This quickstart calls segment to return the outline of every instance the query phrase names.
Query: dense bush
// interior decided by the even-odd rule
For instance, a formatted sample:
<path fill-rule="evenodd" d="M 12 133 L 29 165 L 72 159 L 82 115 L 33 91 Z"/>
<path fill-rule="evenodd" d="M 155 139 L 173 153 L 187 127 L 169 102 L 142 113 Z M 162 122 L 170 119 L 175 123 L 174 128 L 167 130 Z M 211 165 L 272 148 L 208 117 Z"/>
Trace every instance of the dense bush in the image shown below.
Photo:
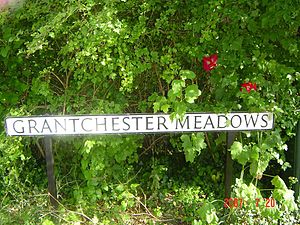
<path fill-rule="evenodd" d="M 224 133 L 171 135 L 136 135 L 58 138 L 54 139 L 59 198 L 61 202 L 60 214 L 55 214 L 59 223 L 67 223 L 71 221 L 89 221 L 95 223 L 141 223 L 153 221 L 177 224 L 181 222 L 200 224 L 221 222 L 254 224 L 258 223 L 273 224 L 277 221 L 292 223 L 297 219 L 293 214 L 297 209 L 292 192 L 277 174 L 266 174 L 269 164 L 276 160 L 276 168 L 286 169 L 290 164 L 286 161 L 287 141 L 295 135 L 295 124 L 299 121 L 300 85 L 299 45 L 300 5 L 298 1 L 208 1 L 135 1 L 131 0 L 81 1 L 53 1 L 35 0 L 4 8 L 0 13 L 0 113 L 2 120 L 9 115 L 72 114 L 99 114 L 108 113 L 159 112 L 170 113 L 172 117 L 180 118 L 187 112 L 269 111 L 275 114 L 275 127 L 273 131 L 263 132 L 241 132 L 230 149 L 238 176 L 232 191 L 232 197 L 248 199 L 267 197 L 275 198 L 278 204 L 270 210 L 262 207 L 245 206 L 241 209 L 224 210 L 223 205 L 223 163 L 226 151 Z M 3 222 L 14 204 L 22 208 L 33 203 L 27 198 L 46 189 L 46 183 L 41 139 L 17 138 L 6 137 L 2 126 L 0 140 L 0 160 L 2 211 Z M 46 208 L 41 208 L 35 220 L 48 224 L 52 223 Z M 266 176 L 272 176 L 268 183 L 262 182 Z"/>

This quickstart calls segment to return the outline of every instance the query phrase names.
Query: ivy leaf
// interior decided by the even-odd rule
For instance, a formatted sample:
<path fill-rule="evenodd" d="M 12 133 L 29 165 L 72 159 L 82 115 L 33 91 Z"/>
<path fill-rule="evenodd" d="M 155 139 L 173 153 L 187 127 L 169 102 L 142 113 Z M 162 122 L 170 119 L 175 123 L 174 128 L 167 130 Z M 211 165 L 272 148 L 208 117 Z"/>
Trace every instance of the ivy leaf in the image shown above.
<path fill-rule="evenodd" d="M 173 93 L 178 95 L 179 93 L 181 96 L 180 92 L 182 91 L 182 87 L 186 86 L 185 85 L 185 82 L 181 80 L 174 80 L 172 83 L 172 90 L 175 92 Z"/>
<path fill-rule="evenodd" d="M 229 151 L 231 151 L 231 155 L 233 159 L 238 161 L 240 164 L 245 165 L 248 161 L 250 157 L 249 151 L 244 147 L 243 146 L 240 142 L 235 141 L 232 145 Z"/>
<path fill-rule="evenodd" d="M 180 75 L 183 80 L 188 79 L 194 79 L 196 76 L 194 72 L 189 70 L 181 70 L 180 73 Z"/>
<path fill-rule="evenodd" d="M 259 161 L 255 161 L 250 164 L 250 173 L 252 176 L 258 178 L 256 179 L 261 179 L 263 173 L 266 169 L 268 167 L 269 161 L 270 160 L 257 160 Z"/>
<path fill-rule="evenodd" d="M 175 90 L 171 89 L 168 91 L 168 98 L 171 102 L 175 101 L 177 96 L 174 91 Z"/>
<path fill-rule="evenodd" d="M 189 136 L 190 135 L 183 135 L 182 134 L 181 139 L 183 143 L 184 144 L 182 144 L 185 155 L 185 158 L 187 162 L 193 162 L 195 157 L 195 151 L 194 151 L 192 142 Z"/>
<path fill-rule="evenodd" d="M 195 136 L 193 133 L 192 138 L 192 140 L 196 149 L 198 149 L 198 152 L 203 149 L 206 148 L 205 137 L 204 138 L 204 133 L 197 133 Z"/>
<path fill-rule="evenodd" d="M 251 149 L 250 156 L 251 160 L 256 161 L 259 159 L 259 151 L 260 151 L 259 147 L 255 146 Z"/>
<path fill-rule="evenodd" d="M 167 113 L 169 109 L 170 105 L 169 104 L 165 104 L 161 106 L 161 110 L 165 113 Z"/>
<path fill-rule="evenodd" d="M 243 201 L 248 202 L 253 201 L 257 198 L 261 198 L 262 197 L 260 191 L 256 186 L 251 183 L 248 185 L 245 183 L 244 183 L 243 179 L 238 179 L 237 177 L 236 182 L 236 184 L 233 190 L 235 195 L 236 196 L 243 199 Z M 250 204 L 249 207 L 253 207 L 253 204 Z"/>
<path fill-rule="evenodd" d="M 3 30 L 3 39 L 7 41 L 11 38 L 12 34 L 12 29 L 8 27 L 5 27 Z"/>
<path fill-rule="evenodd" d="M 199 90 L 197 85 L 195 84 L 191 84 L 193 85 L 190 85 L 186 88 L 185 93 L 185 98 L 188 103 L 194 103 L 194 102 L 198 97 L 199 96 L 201 95 L 201 91 Z"/>
<path fill-rule="evenodd" d="M 294 191 L 287 188 L 287 187 L 284 181 L 278 176 L 278 175 L 274 177 L 271 182 L 275 187 L 273 194 L 274 198 L 280 201 L 282 201 L 281 202 L 283 206 L 284 207 L 290 211 L 292 211 L 297 210 L 297 206 L 294 199 Z"/>
<path fill-rule="evenodd" d="M 174 104 L 174 108 L 175 118 L 177 119 L 181 119 L 183 118 L 185 114 L 187 109 L 187 105 L 183 102 L 175 102 Z"/>
<path fill-rule="evenodd" d="M 206 147 L 206 143 L 204 141 L 204 134 L 202 133 L 197 133 L 197 135 L 193 134 L 191 136 L 186 134 L 182 135 L 181 138 L 182 142 L 183 142 L 182 146 L 185 154 L 186 161 L 189 162 L 194 162 L 195 157 L 200 154 L 202 149 Z"/>
<path fill-rule="evenodd" d="M 201 208 L 199 210 L 199 214 L 202 220 L 202 221 L 206 221 L 209 224 L 216 224 L 218 222 L 218 218 L 216 212 L 216 210 L 213 204 L 209 202 L 205 202 Z"/>
<path fill-rule="evenodd" d="M 192 143 L 190 139 L 189 135 L 185 134 L 183 135 L 182 135 L 180 139 L 181 139 L 183 143 L 182 146 L 185 148 L 191 148 L 192 147 Z"/>
<path fill-rule="evenodd" d="M 271 182 L 275 187 L 277 189 L 287 190 L 288 189 L 284 181 L 278 176 L 278 175 L 274 177 Z"/>
<path fill-rule="evenodd" d="M 8 46 L 1 48 L 1 56 L 5 58 L 6 57 L 7 57 L 9 50 L 9 46 Z"/>
<path fill-rule="evenodd" d="M 158 112 L 160 108 L 160 102 L 155 102 L 154 101 L 153 106 L 154 113 Z"/>

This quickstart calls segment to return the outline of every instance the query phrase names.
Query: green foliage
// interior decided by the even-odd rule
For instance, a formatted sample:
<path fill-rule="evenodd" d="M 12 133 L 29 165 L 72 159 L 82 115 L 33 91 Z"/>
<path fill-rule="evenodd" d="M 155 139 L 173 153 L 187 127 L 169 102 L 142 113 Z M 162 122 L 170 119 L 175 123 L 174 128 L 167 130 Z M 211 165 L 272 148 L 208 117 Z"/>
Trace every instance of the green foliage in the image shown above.
<path fill-rule="evenodd" d="M 241 178 L 237 180 L 233 192 L 245 198 L 260 196 L 260 189 L 269 188 L 272 183 L 275 187 L 270 192 L 280 205 L 272 210 L 246 208 L 223 215 L 221 207 L 211 199 L 191 198 L 192 195 L 222 192 L 221 178 L 224 154 L 224 134 L 187 134 L 149 139 L 141 135 L 121 136 L 58 138 L 54 140 L 56 167 L 61 200 L 74 206 L 86 207 L 87 211 L 102 211 L 106 212 L 95 217 L 99 224 L 126 223 L 145 223 L 174 215 L 175 221 L 199 224 L 222 222 L 229 218 L 231 223 L 267 224 L 295 222 L 297 218 L 292 216 L 296 208 L 292 192 L 276 174 L 272 174 L 275 178 L 267 183 L 262 182 L 271 163 L 276 162 L 276 167 L 284 170 L 290 166 L 285 159 L 287 143 L 295 134 L 295 125 L 299 121 L 300 85 L 299 48 L 300 6 L 298 1 L 201 1 L 115 1 L 52 1 L 25 1 L 21 6 L 0 10 L 0 113 L 2 121 L 8 115 L 131 113 L 136 112 L 159 112 L 170 113 L 172 118 L 182 119 L 186 112 L 219 112 L 242 111 L 256 112 L 269 111 L 275 114 L 275 131 L 246 133 L 239 135 L 230 149 L 232 158 L 242 166 L 235 164 L 235 169 L 241 169 Z M 15 199 L 24 199 L 25 193 L 46 188 L 43 156 L 40 140 L 6 137 L 2 125 L 0 131 L 0 194 L 3 206 Z M 210 71 L 204 71 L 201 64 L 202 56 L 218 54 L 217 66 Z M 179 170 L 180 165 L 194 171 L 190 189 L 192 194 L 174 177 L 177 172 L 188 180 L 189 175 L 184 169 Z M 240 85 L 245 82 L 257 83 L 257 91 L 240 91 Z M 79 214 L 60 212 L 68 218 L 63 223 L 81 221 Z M 147 217 L 140 220 L 132 215 L 146 213 Z M 51 217 L 35 223 L 51 224 Z M 139 172 L 143 165 L 147 165 L 143 175 Z M 165 159 L 151 164 L 147 163 L 160 158 Z M 199 192 L 197 185 L 202 187 L 206 193 Z M 146 199 L 153 210 L 147 208 Z M 205 162 L 206 168 L 198 169 Z M 248 218 L 255 209 L 255 216 Z M 18 218 L 13 222 L 25 222 Z M 186 159 L 180 162 L 176 157 Z"/>
<path fill-rule="evenodd" d="M 199 209 L 200 213 L 200 216 L 201 220 L 206 222 L 208 224 L 218 224 L 218 219 L 214 205 L 209 202 L 207 202 Z"/>
<path fill-rule="evenodd" d="M 249 160 L 251 152 L 246 149 L 244 149 L 241 143 L 235 141 L 230 148 L 232 159 L 237 160 L 240 164 L 245 165 L 248 160 Z"/>
<path fill-rule="evenodd" d="M 294 201 L 294 193 L 293 191 L 288 189 L 284 182 L 279 176 L 275 176 L 272 180 L 272 183 L 275 187 L 273 194 L 274 198 L 281 202 L 282 206 L 282 211 L 293 211 L 297 210 L 297 206 Z"/>
<path fill-rule="evenodd" d="M 192 134 L 190 138 L 190 136 L 185 134 L 181 136 L 182 144 L 183 149 L 185 154 L 185 158 L 187 162 L 194 162 L 195 157 L 201 153 L 201 150 L 205 148 L 206 146 L 205 142 L 204 141 L 204 134 L 202 133 L 198 133 L 196 134 Z"/>

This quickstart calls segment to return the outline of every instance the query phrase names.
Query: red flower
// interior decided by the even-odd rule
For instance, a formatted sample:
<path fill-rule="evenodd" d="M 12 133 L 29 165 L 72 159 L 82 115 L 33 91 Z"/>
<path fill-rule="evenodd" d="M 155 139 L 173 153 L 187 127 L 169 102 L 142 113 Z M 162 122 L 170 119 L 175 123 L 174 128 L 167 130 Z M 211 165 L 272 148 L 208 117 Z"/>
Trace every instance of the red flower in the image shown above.
<path fill-rule="evenodd" d="M 213 55 L 207 57 L 203 57 L 202 61 L 203 65 L 203 69 L 206 71 L 210 71 L 211 70 L 215 67 L 217 66 L 218 55 L 217 54 L 213 54 Z"/>
<path fill-rule="evenodd" d="M 246 82 L 248 83 L 245 83 L 241 84 L 241 86 L 240 90 L 241 92 L 244 87 L 249 94 L 251 90 L 257 91 L 255 90 L 257 90 L 257 86 L 256 83 Z"/>

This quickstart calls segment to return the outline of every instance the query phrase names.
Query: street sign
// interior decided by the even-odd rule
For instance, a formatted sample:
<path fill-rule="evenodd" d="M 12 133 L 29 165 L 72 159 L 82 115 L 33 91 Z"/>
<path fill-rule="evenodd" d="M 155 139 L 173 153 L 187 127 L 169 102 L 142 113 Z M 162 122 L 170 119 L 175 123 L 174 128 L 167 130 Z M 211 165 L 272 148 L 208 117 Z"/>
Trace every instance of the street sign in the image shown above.
<path fill-rule="evenodd" d="M 213 113 L 187 113 L 182 120 L 171 120 L 169 114 L 130 114 L 108 115 L 87 115 L 65 116 L 39 116 L 17 117 L 9 117 L 5 119 L 6 133 L 11 136 L 33 136 L 76 135 L 118 134 L 141 133 L 154 133 L 177 132 L 195 132 L 218 131 L 240 131 L 263 130 L 269 130 L 273 129 L 274 121 L 274 116 L 272 113 L 265 112 L 261 113 L 221 113 L 217 114 Z"/>
<path fill-rule="evenodd" d="M 48 192 L 52 206 L 56 208 L 58 207 L 56 184 L 54 172 L 54 159 L 52 149 L 52 136 L 75 135 L 93 135 L 116 134 L 145 133 L 186 132 L 196 132 L 219 131 L 228 132 L 227 143 L 229 149 L 232 142 L 233 144 L 235 131 L 270 130 L 274 128 L 274 115 L 268 112 L 256 113 L 239 113 L 187 113 L 181 120 L 175 119 L 172 121 L 169 114 L 134 114 L 100 115 L 85 115 L 63 116 L 37 116 L 7 117 L 5 120 L 5 126 L 7 135 L 12 136 L 44 136 L 48 182 Z M 230 196 L 230 189 L 232 178 L 232 160 L 227 150 L 226 155 L 225 193 L 226 197 Z"/>

